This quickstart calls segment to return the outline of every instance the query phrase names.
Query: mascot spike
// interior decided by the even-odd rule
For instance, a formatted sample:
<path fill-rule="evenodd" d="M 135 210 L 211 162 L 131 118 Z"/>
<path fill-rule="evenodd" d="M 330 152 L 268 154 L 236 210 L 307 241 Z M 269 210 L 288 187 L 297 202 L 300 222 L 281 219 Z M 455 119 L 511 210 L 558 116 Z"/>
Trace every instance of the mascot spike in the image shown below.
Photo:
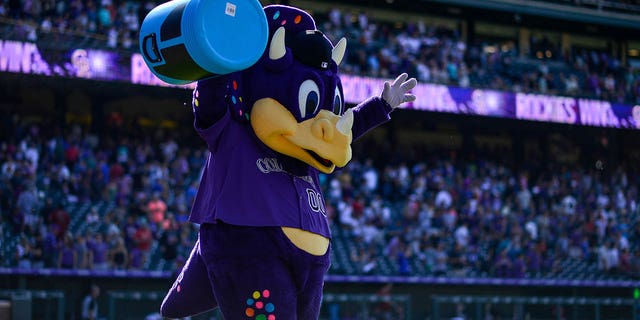
<path fill-rule="evenodd" d="M 344 56 L 346 49 L 346 38 L 342 37 L 333 49 L 332 52 L 332 60 L 337 64 L 335 65 L 340 65 L 341 62 Z"/>
<path fill-rule="evenodd" d="M 342 133 L 346 135 L 347 134 L 351 131 L 353 125 L 354 119 L 353 111 L 352 109 L 348 109 L 344 114 L 338 121 L 336 125 L 337 129 Z"/>
<path fill-rule="evenodd" d="M 281 27 L 277 29 L 272 38 L 269 50 L 269 58 L 272 60 L 277 60 L 281 58 L 286 54 L 285 41 L 285 27 Z"/>

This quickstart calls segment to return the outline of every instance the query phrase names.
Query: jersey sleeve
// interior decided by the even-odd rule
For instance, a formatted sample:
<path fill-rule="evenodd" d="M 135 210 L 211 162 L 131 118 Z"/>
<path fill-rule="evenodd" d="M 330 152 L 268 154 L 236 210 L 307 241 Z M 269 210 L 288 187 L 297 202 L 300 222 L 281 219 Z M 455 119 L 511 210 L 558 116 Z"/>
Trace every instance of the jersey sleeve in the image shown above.
<path fill-rule="evenodd" d="M 221 76 L 198 81 L 196 87 L 193 92 L 192 106 L 194 115 L 196 128 L 203 129 L 210 127 L 224 116 L 228 111 L 228 104 L 227 97 L 231 76 Z"/>
<path fill-rule="evenodd" d="M 354 123 L 352 129 L 353 140 L 356 140 L 372 129 L 390 120 L 390 114 L 393 110 L 389 104 L 383 99 L 379 97 L 372 97 L 353 107 L 354 117 Z"/>
<path fill-rule="evenodd" d="M 193 92 L 192 106 L 194 115 L 194 127 L 199 136 L 206 142 L 209 150 L 214 154 L 224 130 L 228 126 L 232 120 L 229 110 L 230 109 L 228 96 L 229 88 L 233 79 L 233 75 L 227 75 L 198 81 L 197 85 Z"/>

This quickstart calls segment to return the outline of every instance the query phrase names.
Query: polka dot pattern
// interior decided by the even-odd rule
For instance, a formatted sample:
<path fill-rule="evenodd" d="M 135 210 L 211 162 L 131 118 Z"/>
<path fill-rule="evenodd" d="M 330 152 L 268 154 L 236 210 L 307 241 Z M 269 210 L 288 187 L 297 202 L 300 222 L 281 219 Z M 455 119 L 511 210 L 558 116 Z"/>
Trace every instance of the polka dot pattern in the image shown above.
<path fill-rule="evenodd" d="M 267 303 L 265 306 L 265 311 L 269 312 L 273 312 L 275 308 L 273 304 L 271 303 Z"/>
<path fill-rule="evenodd" d="M 246 300 L 246 304 L 245 315 L 250 318 L 256 320 L 276 320 L 276 315 L 274 314 L 275 308 L 274 304 L 268 301 L 271 296 L 271 292 L 267 289 L 260 291 L 256 290 L 251 293 L 251 297 Z"/>
<path fill-rule="evenodd" d="M 245 106 L 243 103 L 243 98 L 240 96 L 241 92 L 241 83 L 239 79 L 234 79 L 229 82 L 227 89 L 228 89 L 227 98 L 228 103 L 231 107 L 231 110 L 236 120 L 244 122 L 249 120 L 249 115 L 247 111 L 245 111 Z"/>

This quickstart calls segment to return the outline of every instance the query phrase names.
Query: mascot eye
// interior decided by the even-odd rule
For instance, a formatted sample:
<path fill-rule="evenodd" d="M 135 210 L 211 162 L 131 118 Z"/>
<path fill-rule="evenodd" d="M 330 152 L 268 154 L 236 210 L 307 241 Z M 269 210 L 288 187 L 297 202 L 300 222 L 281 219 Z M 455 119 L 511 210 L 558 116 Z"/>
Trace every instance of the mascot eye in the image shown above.
<path fill-rule="evenodd" d="M 333 113 L 337 115 L 341 115 L 342 113 L 342 98 L 338 87 L 336 87 L 334 95 L 333 106 Z"/>
<path fill-rule="evenodd" d="M 320 98 L 318 85 L 312 80 L 306 80 L 300 85 L 299 94 L 299 102 L 300 114 L 301 118 L 305 118 L 307 115 L 311 115 L 315 113 L 319 105 Z"/>

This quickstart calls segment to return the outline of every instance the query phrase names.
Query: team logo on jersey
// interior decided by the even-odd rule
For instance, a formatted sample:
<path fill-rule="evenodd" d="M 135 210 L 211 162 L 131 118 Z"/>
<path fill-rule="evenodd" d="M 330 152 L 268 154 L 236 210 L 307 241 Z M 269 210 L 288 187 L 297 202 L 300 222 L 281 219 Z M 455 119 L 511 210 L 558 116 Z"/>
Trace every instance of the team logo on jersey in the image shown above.
<path fill-rule="evenodd" d="M 259 170 L 264 173 L 279 172 L 286 172 L 283 168 L 282 164 L 281 164 L 277 158 L 260 158 L 256 160 L 256 165 Z"/>
<path fill-rule="evenodd" d="M 308 198 L 309 205 L 312 211 L 321 213 L 322 214 L 326 216 L 326 210 L 324 204 L 323 197 L 321 193 L 315 190 L 307 188 L 306 190 Z"/>
<path fill-rule="evenodd" d="M 276 158 L 260 158 L 256 160 L 256 165 L 259 171 L 265 174 L 272 173 L 285 173 L 298 178 L 312 185 L 315 185 L 313 180 L 311 176 L 307 175 L 308 176 L 296 176 L 285 170 L 283 166 L 280 161 Z"/>

